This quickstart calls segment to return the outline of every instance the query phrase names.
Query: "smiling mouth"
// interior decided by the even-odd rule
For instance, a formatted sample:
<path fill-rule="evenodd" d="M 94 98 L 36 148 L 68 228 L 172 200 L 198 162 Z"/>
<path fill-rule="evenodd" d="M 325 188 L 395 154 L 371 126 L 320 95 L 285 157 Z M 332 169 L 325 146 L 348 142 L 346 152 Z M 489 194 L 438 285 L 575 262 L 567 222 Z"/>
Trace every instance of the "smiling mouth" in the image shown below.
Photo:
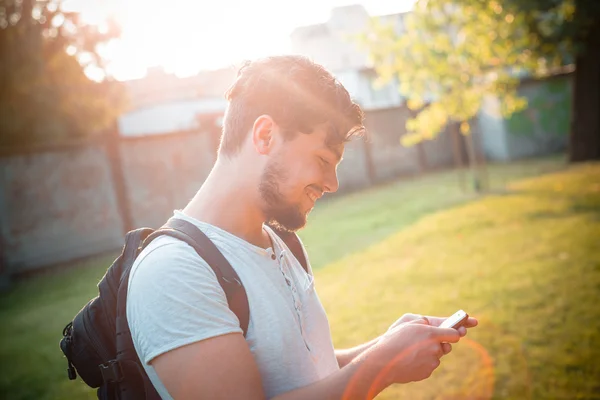
<path fill-rule="evenodd" d="M 321 196 L 316 194 L 315 192 L 309 190 L 308 192 L 307 190 L 307 196 L 311 199 L 313 203 L 317 201 Z"/>

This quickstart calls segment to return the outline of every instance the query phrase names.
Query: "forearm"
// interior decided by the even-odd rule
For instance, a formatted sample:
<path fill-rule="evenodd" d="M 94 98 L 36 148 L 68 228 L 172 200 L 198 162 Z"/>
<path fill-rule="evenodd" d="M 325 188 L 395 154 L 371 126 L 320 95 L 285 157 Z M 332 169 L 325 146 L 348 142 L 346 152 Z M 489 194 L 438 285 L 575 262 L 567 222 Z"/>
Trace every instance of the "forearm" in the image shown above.
<path fill-rule="evenodd" d="M 298 400 L 313 399 L 318 400 L 357 399 L 355 400 L 371 399 L 378 395 L 388 384 L 379 376 L 382 369 L 377 363 L 372 351 L 365 351 L 353 359 L 343 367 L 324 379 L 307 386 L 276 396 L 273 400 Z"/>
<path fill-rule="evenodd" d="M 345 366 L 358 356 L 378 342 L 379 338 L 378 337 L 368 342 L 355 347 L 349 349 L 335 350 L 336 359 L 340 368 L 342 368 Z"/>

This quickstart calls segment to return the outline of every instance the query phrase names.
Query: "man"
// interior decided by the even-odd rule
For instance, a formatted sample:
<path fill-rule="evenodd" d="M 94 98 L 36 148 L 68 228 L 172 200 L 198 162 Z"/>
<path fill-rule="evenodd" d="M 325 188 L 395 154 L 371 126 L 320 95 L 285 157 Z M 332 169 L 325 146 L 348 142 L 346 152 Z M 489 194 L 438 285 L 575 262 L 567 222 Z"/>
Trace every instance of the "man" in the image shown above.
<path fill-rule="evenodd" d="M 154 386 L 164 399 L 316 399 L 371 398 L 391 384 L 421 380 L 429 376 L 440 363 L 440 359 L 466 331 L 437 327 L 444 319 L 406 314 L 379 338 L 352 349 L 337 351 L 333 348 L 327 318 L 314 288 L 311 270 L 308 275 L 283 242 L 265 223 L 270 222 L 290 231 L 301 229 L 316 201 L 324 194 L 338 190 L 336 168 L 342 158 L 345 141 L 362 130 L 362 112 L 339 82 L 322 67 L 298 56 L 279 56 L 256 61 L 243 66 L 227 95 L 228 106 L 217 160 L 208 178 L 188 205 L 173 216 L 195 224 L 212 240 L 237 272 L 247 292 L 250 310 L 250 324 L 245 338 L 212 269 L 187 244 L 170 237 L 158 237 L 138 257 L 130 275 L 127 314 L 136 350 Z M 475 326 L 477 321 L 471 318 L 466 325 Z"/>

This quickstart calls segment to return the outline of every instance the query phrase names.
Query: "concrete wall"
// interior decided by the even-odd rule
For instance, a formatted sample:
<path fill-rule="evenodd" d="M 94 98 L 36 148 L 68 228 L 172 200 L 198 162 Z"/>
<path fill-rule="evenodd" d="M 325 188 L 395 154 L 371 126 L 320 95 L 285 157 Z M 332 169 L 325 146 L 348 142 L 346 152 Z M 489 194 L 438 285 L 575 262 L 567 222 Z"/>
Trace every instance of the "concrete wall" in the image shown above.
<path fill-rule="evenodd" d="M 556 76 L 543 80 L 528 80 L 521 83 L 518 93 L 528 99 L 528 108 L 505 119 L 500 115 L 500 107 L 498 99 L 492 97 L 485 99 L 479 117 L 479 127 L 487 157 L 491 160 L 507 161 L 521 158 L 551 154 L 565 149 L 567 145 L 571 115 L 572 74 L 565 74 Z"/>
<path fill-rule="evenodd" d="M 116 248 L 122 244 L 122 229 L 120 216 L 117 210 L 108 161 L 103 146 L 86 146 L 86 147 L 4 157 L 0 158 L 0 224 L 4 262 L 8 267 L 22 271 Z"/>
<path fill-rule="evenodd" d="M 370 145 L 373 164 L 377 181 L 382 181 L 390 179 L 394 177 L 418 172 L 420 168 L 416 146 L 410 147 L 405 147 L 401 145 L 400 140 L 401 136 L 406 133 L 405 123 L 409 115 L 408 110 L 404 107 L 398 107 L 389 109 L 369 111 L 365 113 L 365 124 L 369 132 Z"/>
<path fill-rule="evenodd" d="M 400 139 L 406 132 L 405 124 L 410 115 L 410 111 L 404 106 L 385 109 L 366 111 L 365 124 L 369 131 L 371 144 L 371 153 L 377 181 L 385 180 L 404 175 L 418 173 L 430 168 L 441 168 L 452 165 L 453 159 L 451 138 L 445 131 L 433 140 L 427 141 L 415 146 L 405 147 L 401 145 Z"/>
<path fill-rule="evenodd" d="M 208 134 L 192 132 L 135 139 L 129 139 L 121 141 L 121 152 L 125 182 L 131 207 L 132 222 L 135 227 L 148 226 L 156 229 L 171 216 L 174 209 L 180 209 L 184 207 L 200 187 L 208 175 L 216 158 L 216 142 Z"/>
<path fill-rule="evenodd" d="M 4 155 L 0 157 L 0 261 L 4 269 L 0 269 L 0 275 L 30 270 L 120 248 L 125 231 L 123 211 L 118 207 L 115 182 L 105 144 L 88 144 L 70 148 L 51 149 L 29 154 Z M 126 205 L 132 224 L 130 228 L 147 227 L 157 228 L 172 215 L 173 210 L 183 208 L 205 180 L 215 161 L 218 140 L 215 133 L 181 132 L 118 139 L 122 166 Z M 353 140 L 347 146 L 342 163 L 339 168 L 340 192 L 356 190 L 403 175 L 421 172 L 418 147 L 403 148 L 400 144 L 407 112 L 403 107 L 367 113 L 367 125 L 371 130 L 371 141 L 367 147 L 362 139 Z M 424 154 L 431 166 L 446 165 L 446 160 L 451 160 L 451 146 L 444 138 L 423 145 Z M 368 148 L 373 167 L 373 179 L 369 176 Z"/>
<path fill-rule="evenodd" d="M 446 130 L 438 135 L 435 139 L 423 142 L 422 144 L 424 152 L 427 168 L 438 169 L 453 166 L 454 161 L 453 154 L 453 147 L 452 138 L 447 128 Z"/>
<path fill-rule="evenodd" d="M 572 86 L 572 75 L 562 75 L 541 81 L 528 81 L 522 84 L 519 90 L 520 94 L 528 99 L 528 109 L 513 115 L 507 119 L 505 124 L 507 145 L 510 159 L 515 159 L 553 153 L 564 150 L 567 146 L 571 116 Z"/>
<path fill-rule="evenodd" d="M 366 152 L 365 151 L 363 139 L 354 139 L 346 145 L 342 162 L 338 167 L 339 193 L 356 190 L 361 188 L 366 187 L 370 184 L 367 166 Z"/>
<path fill-rule="evenodd" d="M 482 145 L 488 159 L 493 160 L 509 160 L 510 157 L 505 130 L 504 121 L 500 113 L 500 104 L 498 98 L 492 96 L 488 96 L 484 100 L 478 116 L 478 129 L 482 139 Z"/>

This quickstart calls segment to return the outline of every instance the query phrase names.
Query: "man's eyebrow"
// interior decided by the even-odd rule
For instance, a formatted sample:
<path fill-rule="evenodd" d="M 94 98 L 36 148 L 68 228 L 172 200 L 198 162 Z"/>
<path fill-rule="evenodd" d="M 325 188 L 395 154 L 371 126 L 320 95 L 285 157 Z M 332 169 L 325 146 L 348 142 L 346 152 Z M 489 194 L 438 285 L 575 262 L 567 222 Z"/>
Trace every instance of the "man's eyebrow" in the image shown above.
<path fill-rule="evenodd" d="M 337 159 L 341 161 L 342 157 L 342 152 L 339 151 L 337 145 L 342 143 L 339 138 L 336 130 L 334 124 L 330 124 L 327 130 L 325 141 L 325 147 L 329 150 L 334 153 Z"/>

